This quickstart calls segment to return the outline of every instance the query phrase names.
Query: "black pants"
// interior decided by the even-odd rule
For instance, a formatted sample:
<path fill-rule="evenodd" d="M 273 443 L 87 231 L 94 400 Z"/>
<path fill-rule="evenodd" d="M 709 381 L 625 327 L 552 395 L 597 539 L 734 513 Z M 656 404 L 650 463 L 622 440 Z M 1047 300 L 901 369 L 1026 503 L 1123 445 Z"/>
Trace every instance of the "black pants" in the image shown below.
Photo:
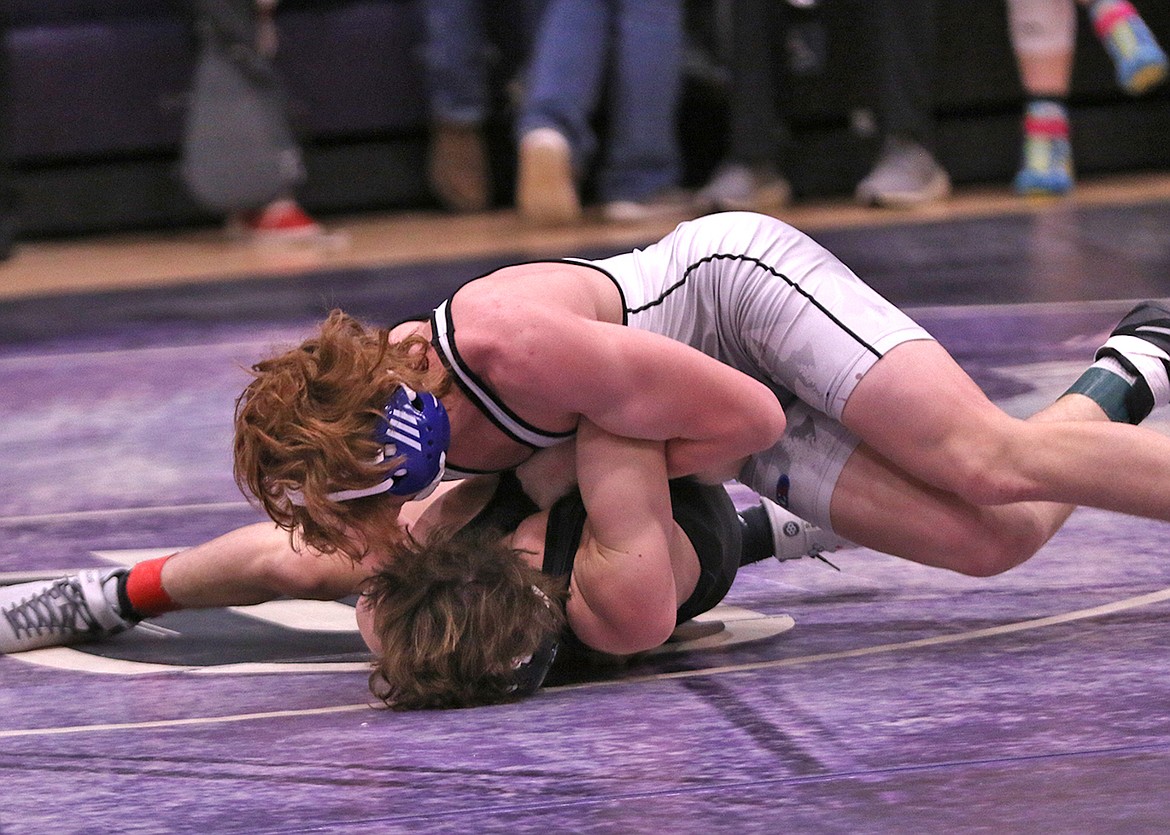
<path fill-rule="evenodd" d="M 10 163 L 11 157 L 11 145 L 9 123 L 11 93 L 9 85 L 9 55 L 7 45 L 7 37 L 8 26 L 0 17 L 0 260 L 9 256 L 16 231 L 16 198 Z"/>
<path fill-rule="evenodd" d="M 936 67 L 937 63 L 938 11 L 937 0 L 869 0 L 861 5 L 866 16 L 866 30 L 871 38 L 877 114 L 884 133 L 911 137 L 933 151 L 935 135 L 933 110 Z"/>
<path fill-rule="evenodd" d="M 779 112 L 777 87 L 781 75 L 786 18 L 786 5 L 775 0 L 731 0 L 731 50 L 730 61 L 732 78 L 729 114 L 729 159 L 739 164 L 756 165 L 776 161 L 783 153 L 789 140 L 786 121 Z"/>

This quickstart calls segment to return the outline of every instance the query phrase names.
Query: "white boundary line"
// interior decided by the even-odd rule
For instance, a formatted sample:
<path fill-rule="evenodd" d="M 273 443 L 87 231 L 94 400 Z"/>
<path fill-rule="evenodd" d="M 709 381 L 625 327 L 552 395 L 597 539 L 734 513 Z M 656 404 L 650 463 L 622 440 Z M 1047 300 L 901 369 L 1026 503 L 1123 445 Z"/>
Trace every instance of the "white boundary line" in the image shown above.
<path fill-rule="evenodd" d="M 135 347 L 100 350 L 16 354 L 0 357 L 0 371 L 10 368 L 41 364 L 47 361 L 55 364 L 60 363 L 111 359 L 122 360 L 128 357 L 164 357 L 173 356 L 184 360 L 191 351 L 253 354 L 284 346 L 290 348 L 301 342 L 297 338 L 283 335 L 274 331 L 272 341 L 265 340 L 193 342 L 181 345 L 146 345 Z"/>
<path fill-rule="evenodd" d="M 152 513 L 162 514 L 210 512 L 245 509 L 253 506 L 245 500 L 236 501 L 199 503 L 159 506 L 146 506 L 76 511 L 66 511 L 43 514 L 0 516 L 0 526 L 54 522 L 66 522 L 90 519 L 99 519 L 114 518 Z"/>
<path fill-rule="evenodd" d="M 860 657 L 898 651 L 950 644 L 1015 633 L 1097 617 L 1170 600 L 1170 587 L 1159 591 L 1089 608 L 1056 615 L 953 634 L 829 653 L 695 670 L 689 670 L 620 679 L 624 683 L 692 678 L 702 675 L 714 675 L 790 667 L 825 661 Z M 598 682 L 567 686 L 558 689 L 580 689 L 610 682 Z"/>
<path fill-rule="evenodd" d="M 1157 591 L 1098 606 L 1040 618 L 1016 622 L 959 633 L 842 651 L 790 658 L 587 683 L 553 688 L 557 691 L 589 689 L 605 686 L 700 677 L 790 667 L 827 661 L 853 658 L 962 642 L 1032 630 L 1106 615 L 1170 600 L 1170 587 Z M 367 703 L 211 717 L 196 717 L 128 723 L 0 730 L 0 739 L 60 735 L 93 732 L 149 729 L 220 724 L 256 720 L 347 713 L 375 709 L 374 705 Z"/>
<path fill-rule="evenodd" d="M 195 717 L 180 719 L 49 728 L 20 729 L 4 731 L 0 731 L 0 738 L 8 738 L 70 734 L 75 733 L 181 727 L 185 726 L 232 723 L 261 719 L 283 718 L 354 712 L 361 710 L 377 709 L 373 704 L 352 704 L 339 706 L 264 712 L 215 717 Z"/>

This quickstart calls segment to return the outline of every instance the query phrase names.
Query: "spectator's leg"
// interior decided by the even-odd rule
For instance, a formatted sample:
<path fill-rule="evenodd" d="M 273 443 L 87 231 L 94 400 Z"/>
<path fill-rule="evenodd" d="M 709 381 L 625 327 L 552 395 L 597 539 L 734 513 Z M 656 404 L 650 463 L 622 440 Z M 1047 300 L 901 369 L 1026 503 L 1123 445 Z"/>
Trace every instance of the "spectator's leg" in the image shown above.
<path fill-rule="evenodd" d="M 606 204 L 607 215 L 613 220 L 636 220 L 655 212 L 662 197 L 675 197 L 674 212 L 680 208 L 676 195 L 668 194 L 679 187 L 681 175 L 681 154 L 677 132 L 677 111 L 681 88 L 683 45 L 683 12 L 681 0 L 618 0 L 613 4 L 617 9 L 607 107 L 609 118 L 604 164 L 599 177 L 599 196 Z"/>
<path fill-rule="evenodd" d="M 16 234 L 17 216 L 16 195 L 10 166 L 11 144 L 9 122 L 10 96 L 7 39 L 7 26 L 0 18 L 0 260 L 6 259 L 11 253 Z"/>
<path fill-rule="evenodd" d="M 781 4 L 773 0 L 731 0 L 731 81 L 729 107 L 729 144 L 727 156 L 695 198 L 702 210 L 740 210 L 769 211 L 782 207 L 790 200 L 791 190 L 786 179 L 780 174 L 777 159 L 788 140 L 786 126 L 778 111 L 779 58 L 784 37 Z"/>
<path fill-rule="evenodd" d="M 1018 193 L 1032 195 L 1063 194 L 1072 189 L 1074 183 L 1067 102 L 1070 86 L 1076 34 L 1076 8 L 1073 0 L 1008 0 L 1009 30 L 1020 73 L 1021 82 L 1027 99 L 1023 122 L 1022 163 L 1012 185 Z"/>
<path fill-rule="evenodd" d="M 1166 78 L 1168 65 L 1167 56 L 1144 21 L 1129 0 L 1081 0 L 1087 8 L 1095 30 L 1113 61 L 1119 85 L 1132 95 L 1140 95 L 1158 85 Z"/>
<path fill-rule="evenodd" d="M 856 198 L 864 204 L 897 207 L 913 206 L 945 198 L 950 192 L 950 178 L 934 158 L 935 128 L 933 101 L 937 54 L 937 0 L 871 0 L 862 6 L 869 10 L 868 21 L 876 55 L 877 109 L 886 137 L 879 158 L 870 174 L 857 186 Z"/>
<path fill-rule="evenodd" d="M 518 125 L 519 145 L 519 168 L 517 180 L 517 202 L 521 215 L 530 222 L 552 225 L 576 222 L 581 210 L 577 187 L 578 173 L 585 170 L 594 156 L 597 141 L 590 123 L 599 101 L 613 30 L 612 4 L 606 0 L 550 0 L 541 18 L 528 73 L 528 88 Z"/>
<path fill-rule="evenodd" d="M 486 209 L 491 200 L 488 162 L 482 129 L 488 115 L 489 94 L 487 72 L 489 46 L 485 25 L 483 0 L 426 0 L 426 65 L 428 78 L 431 136 L 428 163 L 428 178 L 435 193 L 449 209 L 466 212 Z"/>

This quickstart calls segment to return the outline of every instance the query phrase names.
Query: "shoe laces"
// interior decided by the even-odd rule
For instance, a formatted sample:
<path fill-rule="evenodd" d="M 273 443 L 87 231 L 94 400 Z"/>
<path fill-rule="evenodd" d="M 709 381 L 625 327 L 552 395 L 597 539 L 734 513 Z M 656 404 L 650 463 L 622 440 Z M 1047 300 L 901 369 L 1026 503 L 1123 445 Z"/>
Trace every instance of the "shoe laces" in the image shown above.
<path fill-rule="evenodd" d="M 37 636 L 56 633 L 77 634 L 99 631 L 100 626 L 87 604 L 81 586 L 66 577 L 2 610 L 16 637 Z"/>
<path fill-rule="evenodd" d="M 815 551 L 806 555 L 809 557 L 822 562 L 833 569 L 839 572 L 842 570 L 827 558 L 826 558 L 823 553 L 819 551 Z"/>

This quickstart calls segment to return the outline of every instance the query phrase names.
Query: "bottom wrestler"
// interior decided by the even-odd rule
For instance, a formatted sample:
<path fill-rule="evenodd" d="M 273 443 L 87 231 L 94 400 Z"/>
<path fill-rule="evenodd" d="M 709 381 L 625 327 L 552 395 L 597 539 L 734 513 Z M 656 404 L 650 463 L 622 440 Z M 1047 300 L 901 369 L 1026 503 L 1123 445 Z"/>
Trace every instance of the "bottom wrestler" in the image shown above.
<path fill-rule="evenodd" d="M 442 619 L 444 600 L 436 589 L 443 586 L 480 618 L 462 632 L 448 656 L 427 662 L 442 666 L 469 655 L 483 659 L 460 674 L 423 687 L 410 680 L 410 671 L 422 674 L 421 648 L 383 613 L 376 628 L 364 601 L 360 608 L 364 637 L 378 651 L 371 686 L 380 697 L 398 708 L 474 704 L 520 697 L 536 690 L 552 662 L 553 642 L 565 622 L 582 645 L 605 652 L 624 654 L 657 646 L 677 623 L 711 609 L 725 596 L 738 567 L 774 555 L 784 560 L 833 550 L 842 543 L 766 501 L 737 515 L 724 488 L 685 480 L 672 482 L 666 506 L 652 485 L 664 485 L 661 445 L 617 439 L 595 431 L 589 443 L 597 463 L 583 466 L 587 494 L 607 493 L 593 519 L 586 521 L 579 493 L 563 494 L 573 486 L 574 445 L 569 443 L 540 454 L 514 472 L 466 480 L 416 507 L 421 511 L 411 530 L 416 545 L 382 563 L 352 561 L 293 547 L 286 532 L 270 524 L 253 524 L 171 557 L 147 561 L 128 569 L 90 570 L 69 577 L 0 587 L 0 652 L 7 653 L 101 639 L 168 611 L 254 604 L 282 597 L 338 599 L 362 590 L 404 617 Z M 627 546 L 625 529 L 613 531 L 615 509 L 659 535 L 639 542 L 654 561 L 637 561 L 633 571 L 619 556 Z M 506 594 L 480 594 L 505 576 L 520 590 L 519 604 L 509 607 Z M 253 578 L 249 587 L 222 583 L 228 574 Z M 449 583 L 451 574 L 476 577 L 476 582 L 460 585 Z M 448 548 L 462 549 L 462 563 L 451 563 Z M 493 654 L 505 661 L 503 673 L 491 667 Z M 413 613 L 401 604 L 405 597 L 418 603 Z M 512 667 L 514 660 L 530 655 L 533 662 Z M 409 576 L 409 588 L 396 579 Z"/>
<path fill-rule="evenodd" d="M 776 551 L 771 523 L 761 505 L 738 517 L 725 489 L 686 478 L 667 484 L 665 444 L 610 436 L 583 419 L 578 431 L 576 469 L 578 488 L 542 511 L 512 473 L 464 482 L 432 504 L 414 526 L 415 542 L 400 550 L 365 586 L 357 620 L 376 658 L 370 689 L 393 708 L 460 707 L 504 701 L 533 692 L 553 661 L 558 643 L 621 655 L 649 650 L 665 642 L 677 625 L 713 608 L 727 594 L 739 566 L 764 558 Z M 783 511 L 767 503 L 778 522 Z"/>

